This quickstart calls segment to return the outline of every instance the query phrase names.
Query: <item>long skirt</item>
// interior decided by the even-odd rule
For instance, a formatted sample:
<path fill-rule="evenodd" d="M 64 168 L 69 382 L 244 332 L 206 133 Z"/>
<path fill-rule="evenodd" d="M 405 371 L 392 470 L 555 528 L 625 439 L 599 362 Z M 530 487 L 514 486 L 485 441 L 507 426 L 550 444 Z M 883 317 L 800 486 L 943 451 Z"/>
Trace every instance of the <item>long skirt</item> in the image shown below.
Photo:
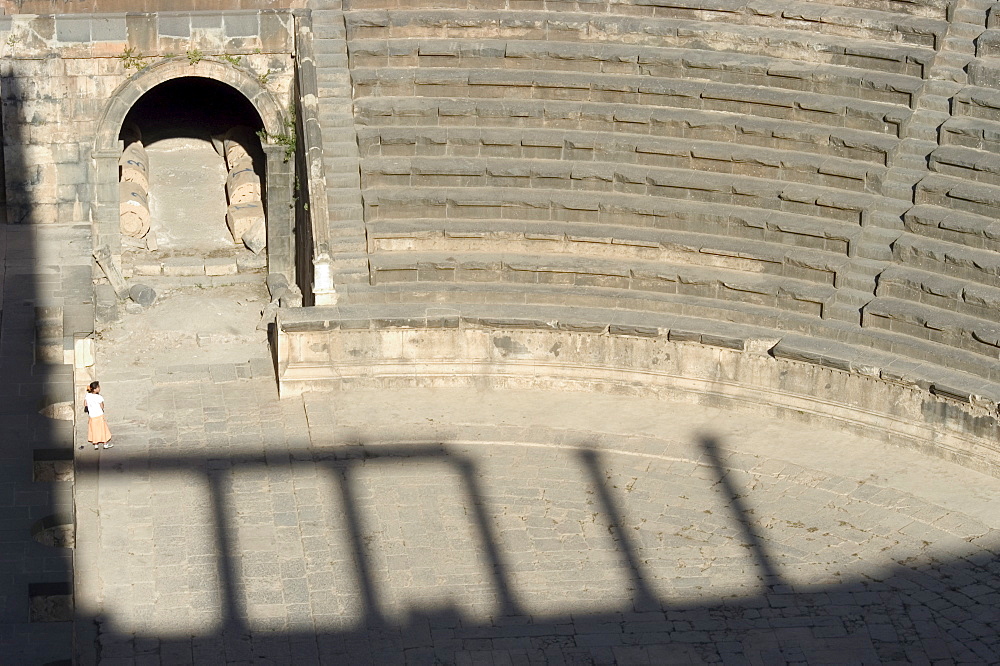
<path fill-rule="evenodd" d="M 88 425 L 88 441 L 95 444 L 102 444 L 108 442 L 111 438 L 111 433 L 106 421 L 105 415 L 89 418 Z"/>

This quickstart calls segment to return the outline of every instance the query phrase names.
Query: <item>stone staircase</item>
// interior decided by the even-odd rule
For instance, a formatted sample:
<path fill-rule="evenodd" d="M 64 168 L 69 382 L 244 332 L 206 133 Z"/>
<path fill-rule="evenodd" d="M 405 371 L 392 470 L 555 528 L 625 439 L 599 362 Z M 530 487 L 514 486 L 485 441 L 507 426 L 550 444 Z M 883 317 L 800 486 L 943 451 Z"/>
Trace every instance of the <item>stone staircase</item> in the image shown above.
<path fill-rule="evenodd" d="M 927 174 L 928 157 L 938 146 L 938 130 L 950 116 L 950 100 L 968 81 L 965 69 L 976 53 L 975 40 L 985 29 L 987 9 L 994 3 L 981 0 L 960 0 L 956 5 L 943 42 L 929 70 L 923 90 L 917 97 L 913 114 L 901 136 L 901 141 L 889 165 L 890 169 L 883 187 L 883 193 L 891 197 L 912 202 L 916 183 Z"/>
<path fill-rule="evenodd" d="M 316 93 L 315 120 L 319 127 L 322 145 L 322 186 L 311 185 L 315 189 L 325 189 L 326 216 L 329 221 L 326 239 L 316 239 L 320 252 L 329 254 L 333 282 L 336 286 L 368 281 L 368 267 L 360 181 L 359 158 L 353 111 L 352 84 L 348 64 L 345 22 L 340 2 L 314 2 L 311 14 L 311 29 L 299 34 L 312 43 L 300 45 L 300 50 L 311 51 L 315 81 L 303 81 L 303 96 L 314 84 Z M 311 167 L 310 180 L 317 178 L 315 167 Z M 320 198 L 313 191 L 312 202 Z M 312 210 L 314 216 L 323 212 Z"/>
<path fill-rule="evenodd" d="M 922 90 L 915 97 L 912 115 L 900 129 L 900 141 L 890 154 L 880 192 L 887 197 L 870 210 L 870 223 L 863 230 L 851 268 L 848 288 L 837 291 L 837 304 L 830 310 L 835 319 L 855 320 L 859 311 L 872 301 L 878 279 L 887 262 L 892 262 L 892 244 L 900 235 L 902 228 L 902 216 L 914 203 L 917 184 L 928 175 L 928 160 L 938 145 L 940 127 L 951 117 L 951 98 L 964 87 L 967 81 L 966 67 L 975 56 L 975 40 L 985 29 L 987 11 L 993 3 L 980 0 L 960 0 L 953 9 L 950 22 L 928 71 Z"/>

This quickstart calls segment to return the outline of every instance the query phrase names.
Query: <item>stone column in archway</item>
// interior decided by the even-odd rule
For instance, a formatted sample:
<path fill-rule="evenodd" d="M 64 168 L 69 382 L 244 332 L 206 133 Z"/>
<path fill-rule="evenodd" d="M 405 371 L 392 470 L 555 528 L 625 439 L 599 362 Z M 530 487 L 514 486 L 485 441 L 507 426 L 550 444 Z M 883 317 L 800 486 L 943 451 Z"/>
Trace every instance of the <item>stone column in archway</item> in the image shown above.
<path fill-rule="evenodd" d="M 268 273 L 282 273 L 290 283 L 294 283 L 295 277 L 294 263 L 295 251 L 294 241 L 293 162 L 286 158 L 284 146 L 261 142 L 266 156 L 266 200 Z"/>
<path fill-rule="evenodd" d="M 95 161 L 96 175 L 94 179 L 93 231 L 94 235 L 93 244 L 94 249 L 107 245 L 116 264 L 120 265 L 122 252 L 120 228 L 119 187 L 119 160 L 123 149 L 122 142 L 118 141 L 118 148 L 94 150 L 92 154 Z"/>

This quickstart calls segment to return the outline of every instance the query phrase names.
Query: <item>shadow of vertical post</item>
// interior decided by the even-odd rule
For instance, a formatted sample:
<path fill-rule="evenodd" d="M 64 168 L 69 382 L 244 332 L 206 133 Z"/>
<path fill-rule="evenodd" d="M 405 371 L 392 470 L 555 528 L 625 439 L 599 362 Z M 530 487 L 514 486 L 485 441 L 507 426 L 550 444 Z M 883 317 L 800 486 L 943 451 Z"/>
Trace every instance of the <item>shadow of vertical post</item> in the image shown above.
<path fill-rule="evenodd" d="M 228 517 L 230 513 L 226 496 L 227 492 L 223 470 L 208 470 L 207 477 L 211 495 L 213 514 L 217 532 L 219 574 L 223 588 L 222 592 L 224 608 L 223 613 L 223 626 L 226 633 L 241 635 L 248 633 L 246 608 L 238 593 L 239 587 L 237 574 L 233 565 L 233 559 L 236 555 L 236 547 L 231 538 L 231 531 Z"/>
<path fill-rule="evenodd" d="M 510 584 L 507 566 L 499 547 L 497 538 L 490 523 L 488 515 L 484 507 L 484 495 L 480 486 L 473 463 L 466 459 L 457 459 L 455 465 L 462 477 L 468 505 L 472 508 L 481 543 L 489 561 L 493 582 L 498 598 L 501 614 L 505 616 L 523 615 L 523 612 Z"/>
<path fill-rule="evenodd" d="M 43 337 L 56 341 L 61 355 L 64 332 L 61 284 L 52 283 L 53 267 L 43 264 L 41 243 L 63 224 L 41 227 L 36 212 L 36 191 L 53 184 L 44 171 L 51 166 L 28 154 L 29 131 L 47 103 L 26 76 L 35 69 L 32 60 L 17 58 L 11 50 L 0 61 L 0 99 L 3 108 L 0 123 L 0 215 L 0 377 L 0 430 L 4 436 L 0 448 L 0 504 L 3 508 L 0 536 L 0 663 L 42 663 L 70 658 L 73 648 L 73 618 L 79 606 L 74 594 L 73 550 L 42 544 L 33 538 L 33 527 L 49 517 L 64 525 L 72 522 L 74 496 L 65 480 L 35 480 L 36 463 L 48 458 L 63 461 L 73 460 L 73 422 L 42 416 L 39 409 L 74 399 L 71 367 L 45 354 Z M 38 595 L 36 603 L 32 589 L 58 593 Z M 41 333 L 51 326 L 55 331 Z"/>
<path fill-rule="evenodd" d="M 732 509 L 733 516 L 743 534 L 745 544 L 750 549 L 760 574 L 766 592 L 769 588 L 781 582 L 781 578 L 767 553 L 762 538 L 755 528 L 750 518 L 750 514 L 747 506 L 722 463 L 720 455 L 718 442 L 712 437 L 702 436 L 699 443 L 708 458 L 717 479 L 717 484 L 721 486 Z"/>
<path fill-rule="evenodd" d="M 366 626 L 371 627 L 381 627 L 387 625 L 385 620 L 374 584 L 371 570 L 365 549 L 360 517 L 355 493 L 353 489 L 353 477 L 352 463 L 348 461 L 336 468 L 334 476 L 338 482 L 346 524 L 350 537 L 353 558 L 358 578 L 358 586 L 362 593 Z"/>
<path fill-rule="evenodd" d="M 637 612 L 659 609 L 661 604 L 644 579 L 639 561 L 629 536 L 623 526 L 623 516 L 605 482 L 601 474 L 599 456 L 598 452 L 590 448 L 579 450 L 579 456 L 600 501 L 613 538 L 619 546 L 619 551 L 630 575 L 633 594 L 633 606 Z"/>

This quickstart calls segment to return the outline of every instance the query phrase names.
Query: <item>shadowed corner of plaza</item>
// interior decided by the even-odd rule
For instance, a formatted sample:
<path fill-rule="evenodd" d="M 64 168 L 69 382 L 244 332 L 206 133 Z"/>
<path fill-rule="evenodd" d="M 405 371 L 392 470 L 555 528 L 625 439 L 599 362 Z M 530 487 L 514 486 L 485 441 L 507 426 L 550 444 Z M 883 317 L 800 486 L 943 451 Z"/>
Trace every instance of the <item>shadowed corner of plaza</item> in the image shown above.
<path fill-rule="evenodd" d="M 753 519 L 752 499 L 722 464 L 721 443 L 709 434 L 700 439 L 701 460 L 714 478 L 708 481 L 729 508 L 728 520 L 739 534 L 760 588 L 756 594 L 675 601 L 652 587 L 635 541 L 638 527 L 629 525 L 607 471 L 604 453 L 587 441 L 574 448 L 580 485 L 590 493 L 615 545 L 618 563 L 631 595 L 631 604 L 572 604 L 561 614 L 530 613 L 521 597 L 533 590 L 518 589 L 507 549 L 498 533 L 483 486 L 490 482 L 476 462 L 450 444 L 437 442 L 390 444 L 357 441 L 222 458 L 157 453 L 139 463 L 152 474 L 199 476 L 207 488 L 214 534 L 223 618 L 204 634 L 139 636 L 116 631 L 112 607 L 101 621 L 98 652 L 119 646 L 124 654 L 156 654 L 205 664 L 212 660 L 235 661 L 289 654 L 301 663 L 472 663 L 470 655 L 501 652 L 539 663 L 778 663 L 803 660 L 820 663 L 912 661 L 916 654 L 962 650 L 969 661 L 989 661 L 990 654 L 976 647 L 973 635 L 959 626 L 966 622 L 992 622 L 997 612 L 974 598 L 976 588 L 988 592 L 1000 573 L 1000 562 L 995 557 L 969 558 L 910 567 L 895 565 L 878 578 L 864 577 L 841 584 L 792 584 L 784 581 L 759 525 Z M 354 580 L 343 583 L 356 590 L 364 621 L 350 627 L 312 632 L 254 628 L 248 618 L 244 585 L 240 579 L 231 484 L 236 475 L 266 468 L 271 474 L 309 468 L 330 487 L 346 538 Z M 367 507 L 359 500 L 357 479 L 363 467 L 383 465 L 439 464 L 458 480 L 453 502 L 464 508 L 486 578 L 490 581 L 496 610 L 487 618 L 469 615 L 459 604 L 428 604 L 394 617 L 384 609 L 385 582 L 373 562 L 363 526 Z M 96 475 L 100 465 L 94 459 L 78 462 L 77 479 Z M 124 449 L 115 473 L 128 474 L 128 453 Z M 668 560 L 674 555 L 666 548 L 657 555 Z"/>
<path fill-rule="evenodd" d="M 56 305 L 61 287 L 59 267 L 40 259 L 39 232 L 32 222 L 27 190 L 38 181 L 40 167 L 24 152 L 29 140 L 20 134 L 21 123 L 5 123 L 0 172 L 4 224 L 0 235 L 2 303 L 0 311 L 0 426 L 4 441 L 0 451 L 0 599 L 0 655 L 5 663 L 60 664 L 72 651 L 72 489 L 73 432 L 70 412 L 73 399 L 72 366 L 62 365 L 64 309 Z M 19 96 L 20 83 L 5 63 L 0 71 L 0 88 L 6 115 L 24 113 L 14 102 Z"/>

